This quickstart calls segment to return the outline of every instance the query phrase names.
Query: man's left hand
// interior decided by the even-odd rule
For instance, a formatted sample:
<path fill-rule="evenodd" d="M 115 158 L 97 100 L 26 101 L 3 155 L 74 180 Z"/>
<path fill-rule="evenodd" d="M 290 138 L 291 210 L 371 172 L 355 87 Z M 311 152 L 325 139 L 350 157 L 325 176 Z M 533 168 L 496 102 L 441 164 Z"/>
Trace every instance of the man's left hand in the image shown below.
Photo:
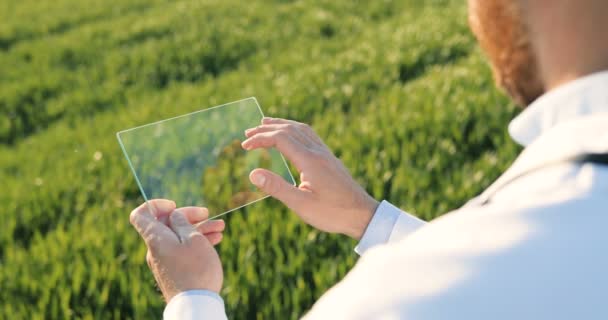
<path fill-rule="evenodd" d="M 170 301 L 172 297 L 183 291 L 201 289 L 209 290 L 217 293 L 221 290 L 223 279 L 223 272 L 220 259 L 213 246 L 221 241 L 224 222 L 220 220 L 209 221 L 202 224 L 197 231 L 192 224 L 205 220 L 209 216 L 206 208 L 192 207 L 176 209 L 175 202 L 157 199 L 143 204 L 131 212 L 130 217 L 131 223 L 143 238 L 148 248 L 146 259 L 151 270 L 166 301 Z"/>

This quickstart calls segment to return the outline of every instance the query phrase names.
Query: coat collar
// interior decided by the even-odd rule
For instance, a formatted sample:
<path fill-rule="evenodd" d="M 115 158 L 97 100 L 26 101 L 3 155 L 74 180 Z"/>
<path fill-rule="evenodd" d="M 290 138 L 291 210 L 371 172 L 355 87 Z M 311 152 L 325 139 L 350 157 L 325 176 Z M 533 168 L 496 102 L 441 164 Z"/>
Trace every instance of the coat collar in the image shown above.
<path fill-rule="evenodd" d="M 477 205 L 485 201 L 501 190 L 516 177 L 536 168 L 542 168 L 544 164 L 559 163 L 561 159 L 566 160 L 574 156 L 589 153 L 608 153 L 608 72 L 602 72 L 578 79 L 555 89 L 540 97 L 509 124 L 509 131 L 513 139 L 525 147 L 523 151 L 508 170 L 478 197 L 472 200 L 468 204 Z"/>
<path fill-rule="evenodd" d="M 550 91 L 539 98 L 534 102 L 518 116 L 512 120 L 509 126 L 509 132 L 511 136 L 515 141 L 524 146 L 528 146 L 544 133 L 558 125 L 586 116 L 603 113 L 608 113 L 608 71 L 605 71 L 586 76 L 565 84 Z"/>

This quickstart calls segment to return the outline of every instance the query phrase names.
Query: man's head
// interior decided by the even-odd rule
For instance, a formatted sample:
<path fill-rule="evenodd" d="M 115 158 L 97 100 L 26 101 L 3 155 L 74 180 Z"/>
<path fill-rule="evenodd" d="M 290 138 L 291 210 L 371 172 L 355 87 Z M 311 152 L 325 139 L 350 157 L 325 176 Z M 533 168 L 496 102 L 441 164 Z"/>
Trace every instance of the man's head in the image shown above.
<path fill-rule="evenodd" d="M 524 106 L 529 104 L 544 92 L 544 86 L 541 80 L 536 56 L 532 48 L 529 30 L 518 1 L 510 0 L 469 0 L 469 23 L 482 48 L 487 54 L 491 64 L 496 82 L 501 87 L 519 104 Z"/>
<path fill-rule="evenodd" d="M 605 32 L 608 28 L 608 0 L 469 0 L 469 23 L 481 46 L 488 56 L 498 85 L 504 88 L 515 101 L 522 105 L 529 104 L 546 91 L 564 83 L 594 72 L 608 69 L 608 37 Z"/>

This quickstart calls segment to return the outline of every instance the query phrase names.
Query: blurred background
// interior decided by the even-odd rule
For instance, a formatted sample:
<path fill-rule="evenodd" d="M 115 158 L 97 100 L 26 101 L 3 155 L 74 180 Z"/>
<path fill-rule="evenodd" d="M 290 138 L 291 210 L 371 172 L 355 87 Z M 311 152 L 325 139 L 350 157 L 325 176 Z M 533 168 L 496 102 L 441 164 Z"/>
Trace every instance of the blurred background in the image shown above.
<path fill-rule="evenodd" d="M 356 179 L 377 199 L 387 199 L 427 221 L 457 207 L 486 187 L 513 159 L 520 149 L 508 139 L 506 124 L 518 111 L 493 85 L 491 74 L 467 26 L 465 1 L 431 0 L 375 1 L 330 0 L 324 1 L 142 0 L 3 0 L 0 4 L 0 319 L 160 319 L 164 304 L 145 263 L 145 246 L 128 222 L 129 212 L 143 201 L 114 135 L 116 131 L 255 95 L 267 115 L 308 122 L 344 162 Z M 295 319 L 304 313 L 321 294 L 345 275 L 359 257 L 352 250 L 356 243 L 342 236 L 320 233 L 307 226 L 275 200 L 268 199 L 227 215 L 225 238 L 218 248 L 226 272 L 222 295 L 231 319 Z"/>

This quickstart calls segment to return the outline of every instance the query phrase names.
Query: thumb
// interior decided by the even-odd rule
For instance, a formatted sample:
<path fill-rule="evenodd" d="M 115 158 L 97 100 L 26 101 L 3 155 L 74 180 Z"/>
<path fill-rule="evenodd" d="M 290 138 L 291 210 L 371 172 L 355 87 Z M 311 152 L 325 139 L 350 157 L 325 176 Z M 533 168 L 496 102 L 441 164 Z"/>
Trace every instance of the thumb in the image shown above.
<path fill-rule="evenodd" d="M 256 169 L 251 172 L 249 177 L 251 182 L 257 187 L 264 192 L 280 201 L 293 210 L 298 212 L 309 200 L 310 194 L 308 191 L 302 190 L 284 180 L 282 177 L 270 171 L 263 169 Z"/>
<path fill-rule="evenodd" d="M 151 250 L 157 250 L 164 243 L 178 240 L 168 227 L 154 218 L 152 213 L 149 212 L 149 207 L 147 203 L 146 202 L 131 212 L 130 217 L 130 221 L 131 223 L 142 237 Z"/>
<path fill-rule="evenodd" d="M 171 214 L 169 218 L 170 224 L 171 229 L 174 231 L 178 238 L 181 243 L 188 243 L 190 239 L 197 234 L 203 236 L 194 227 L 188 220 L 184 214 L 178 210 L 174 210 Z"/>

